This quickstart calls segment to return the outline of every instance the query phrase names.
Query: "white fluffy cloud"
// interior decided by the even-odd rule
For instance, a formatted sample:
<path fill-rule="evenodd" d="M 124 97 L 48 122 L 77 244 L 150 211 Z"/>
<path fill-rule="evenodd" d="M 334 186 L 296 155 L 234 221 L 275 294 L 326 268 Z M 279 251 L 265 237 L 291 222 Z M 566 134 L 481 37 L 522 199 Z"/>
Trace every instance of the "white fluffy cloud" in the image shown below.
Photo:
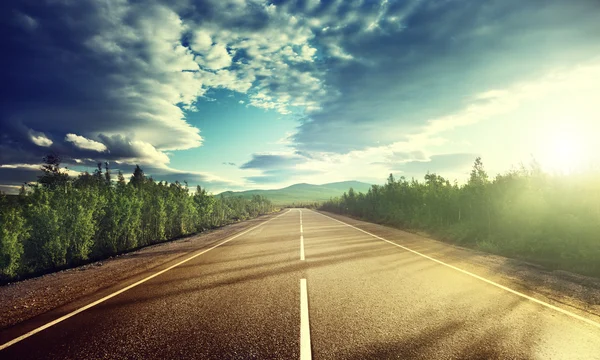
<path fill-rule="evenodd" d="M 199 29 L 193 32 L 193 37 L 190 43 L 190 46 L 192 50 L 198 53 L 204 53 L 211 49 L 213 42 L 211 37 L 209 33 L 201 29 Z"/>
<path fill-rule="evenodd" d="M 29 135 L 32 142 L 38 146 L 44 147 L 48 147 L 52 145 L 53 141 L 46 136 L 45 134 L 32 131 L 31 131 Z"/>
<path fill-rule="evenodd" d="M 101 135 L 98 137 L 107 147 L 110 155 L 109 159 L 123 163 L 145 165 L 150 165 L 159 168 L 165 168 L 170 161 L 168 155 L 164 152 L 159 150 L 151 144 L 140 140 L 135 140 L 118 134 L 113 136 Z"/>
<path fill-rule="evenodd" d="M 65 141 L 73 143 L 77 147 L 81 149 L 95 151 L 99 152 L 103 152 L 107 150 L 107 147 L 102 143 L 92 140 L 86 138 L 75 134 L 70 133 L 65 136 Z"/>

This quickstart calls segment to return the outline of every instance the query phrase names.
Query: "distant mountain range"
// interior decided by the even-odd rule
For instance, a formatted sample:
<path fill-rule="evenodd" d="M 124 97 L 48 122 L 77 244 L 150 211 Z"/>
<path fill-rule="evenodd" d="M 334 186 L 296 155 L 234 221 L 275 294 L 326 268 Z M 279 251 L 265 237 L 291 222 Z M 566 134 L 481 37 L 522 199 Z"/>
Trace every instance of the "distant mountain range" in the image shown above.
<path fill-rule="evenodd" d="M 227 191 L 220 194 L 226 197 L 231 196 L 241 196 L 246 198 L 250 198 L 254 195 L 261 195 L 267 198 L 277 205 L 283 205 L 326 201 L 333 197 L 340 197 L 344 192 L 348 192 L 349 188 L 353 188 L 357 192 L 361 192 L 366 193 L 372 184 L 356 181 L 345 181 L 318 185 L 303 183 L 295 184 L 281 189 L 265 190 L 252 190 L 235 192 L 231 191 Z"/>

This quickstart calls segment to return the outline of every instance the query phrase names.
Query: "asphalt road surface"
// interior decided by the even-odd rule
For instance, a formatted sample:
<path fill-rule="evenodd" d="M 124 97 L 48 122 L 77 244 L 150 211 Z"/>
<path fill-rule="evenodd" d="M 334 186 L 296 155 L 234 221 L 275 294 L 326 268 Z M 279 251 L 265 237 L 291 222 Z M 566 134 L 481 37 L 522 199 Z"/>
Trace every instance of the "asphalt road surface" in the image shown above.
<path fill-rule="evenodd" d="M 385 359 L 389 358 L 408 359 L 600 359 L 600 324 L 597 319 L 583 317 L 534 299 L 421 253 L 416 253 L 314 211 L 292 209 L 216 245 L 190 254 L 185 262 L 174 264 L 118 293 L 103 294 L 98 298 L 60 308 L 0 332 L 0 359 L 95 359 L 99 358 L 132 359 Z"/>

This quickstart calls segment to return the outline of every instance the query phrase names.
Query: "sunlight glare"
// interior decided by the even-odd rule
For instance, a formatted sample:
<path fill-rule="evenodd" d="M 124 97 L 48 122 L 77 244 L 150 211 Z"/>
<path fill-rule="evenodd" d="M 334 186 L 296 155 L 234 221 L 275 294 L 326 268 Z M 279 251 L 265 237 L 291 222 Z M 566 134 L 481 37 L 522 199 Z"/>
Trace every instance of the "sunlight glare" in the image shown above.
<path fill-rule="evenodd" d="M 568 124 L 563 123 L 557 126 L 553 126 L 551 131 L 546 136 L 541 139 L 543 143 L 543 156 L 541 160 L 541 164 L 546 170 L 556 173 L 568 174 L 582 170 L 588 162 L 589 158 L 585 148 L 586 139 L 581 133 L 581 129 L 578 129 Z"/>

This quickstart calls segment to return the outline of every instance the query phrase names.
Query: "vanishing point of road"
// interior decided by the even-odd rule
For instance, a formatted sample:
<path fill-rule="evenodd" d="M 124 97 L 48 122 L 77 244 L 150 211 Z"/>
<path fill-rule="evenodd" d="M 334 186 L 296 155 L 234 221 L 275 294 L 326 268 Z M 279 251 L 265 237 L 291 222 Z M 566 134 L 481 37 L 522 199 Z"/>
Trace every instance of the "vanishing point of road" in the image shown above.
<path fill-rule="evenodd" d="M 356 359 L 600 359 L 600 323 L 592 315 L 586 317 L 547 303 L 428 255 L 323 214 L 308 209 L 290 209 L 238 234 L 201 249 L 137 282 L 82 304 L 61 307 L 0 332 L 0 359 Z"/>

